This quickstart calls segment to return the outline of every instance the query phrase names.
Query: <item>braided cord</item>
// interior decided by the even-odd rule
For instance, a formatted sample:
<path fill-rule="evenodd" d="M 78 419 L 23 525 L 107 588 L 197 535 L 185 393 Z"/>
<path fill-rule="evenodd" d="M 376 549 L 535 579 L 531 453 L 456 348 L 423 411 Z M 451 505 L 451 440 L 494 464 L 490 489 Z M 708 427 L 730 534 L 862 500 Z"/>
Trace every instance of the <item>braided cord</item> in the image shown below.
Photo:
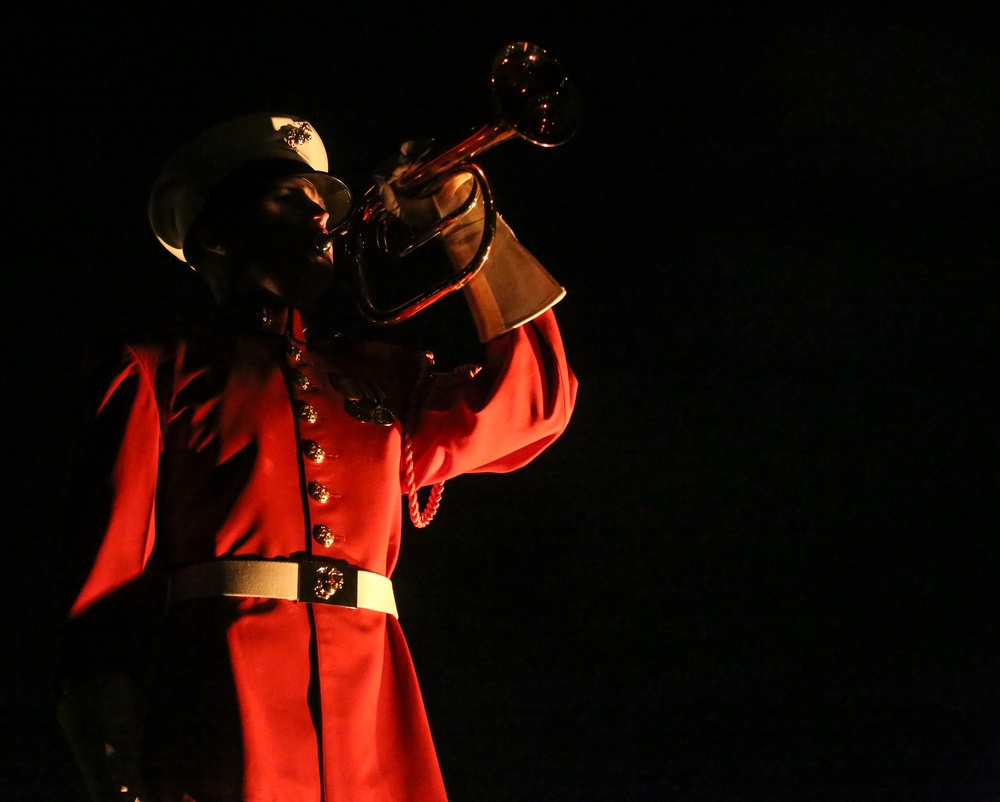
<path fill-rule="evenodd" d="M 433 360 L 433 354 L 427 353 L 424 357 L 420 376 L 414 388 L 403 434 L 404 456 L 408 489 L 407 491 L 410 520 L 416 528 L 423 528 L 429 525 L 438 510 L 443 492 L 444 481 L 433 484 L 425 509 L 421 511 L 415 477 L 413 450 L 410 429 L 417 415 L 422 396 Z"/>

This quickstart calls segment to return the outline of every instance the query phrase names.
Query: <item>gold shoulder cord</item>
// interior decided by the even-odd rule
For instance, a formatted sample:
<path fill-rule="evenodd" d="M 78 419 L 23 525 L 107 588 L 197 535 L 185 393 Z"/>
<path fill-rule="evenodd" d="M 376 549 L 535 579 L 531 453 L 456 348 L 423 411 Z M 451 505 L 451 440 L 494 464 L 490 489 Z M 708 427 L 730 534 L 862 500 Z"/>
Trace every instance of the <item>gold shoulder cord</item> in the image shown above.
<path fill-rule="evenodd" d="M 433 360 L 433 354 L 426 352 L 422 361 L 420 375 L 415 385 L 403 431 L 404 455 L 408 488 L 407 492 L 410 519 L 416 528 L 425 528 L 431 521 L 437 512 L 443 492 L 444 482 L 435 483 L 432 487 L 425 509 L 421 512 L 414 473 L 414 460 L 410 431 L 417 426 L 415 422 L 419 416 L 420 405 Z"/>

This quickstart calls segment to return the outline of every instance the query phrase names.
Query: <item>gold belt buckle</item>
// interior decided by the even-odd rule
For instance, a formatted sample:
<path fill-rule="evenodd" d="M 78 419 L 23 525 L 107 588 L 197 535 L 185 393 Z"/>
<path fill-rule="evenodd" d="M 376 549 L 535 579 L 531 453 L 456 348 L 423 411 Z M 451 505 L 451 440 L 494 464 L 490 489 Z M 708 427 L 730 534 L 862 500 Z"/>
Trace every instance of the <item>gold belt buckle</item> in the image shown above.
<path fill-rule="evenodd" d="M 358 584 L 358 568 L 343 561 L 321 560 L 304 560 L 299 563 L 298 592 L 299 600 L 309 603 L 334 605 L 348 607 L 357 607 Z"/>

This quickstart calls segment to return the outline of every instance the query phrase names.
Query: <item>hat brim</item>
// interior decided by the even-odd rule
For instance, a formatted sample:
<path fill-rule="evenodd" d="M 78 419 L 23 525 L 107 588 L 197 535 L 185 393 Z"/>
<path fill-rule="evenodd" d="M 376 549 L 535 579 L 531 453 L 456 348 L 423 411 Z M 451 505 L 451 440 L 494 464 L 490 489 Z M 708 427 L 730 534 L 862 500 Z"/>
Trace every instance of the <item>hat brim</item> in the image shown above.
<path fill-rule="evenodd" d="M 343 225 L 350 217 L 353 210 L 353 198 L 350 189 L 344 182 L 328 173 L 318 170 L 299 160 L 282 158 L 258 160 L 244 164 L 215 187 L 205 202 L 199 217 L 210 207 L 217 203 L 227 203 L 227 199 L 239 194 L 248 186 L 260 181 L 289 177 L 301 178 L 309 182 L 320 196 L 329 217 L 326 226 L 330 230 Z M 189 262 L 183 249 L 175 249 L 163 243 L 181 259 Z"/>
<path fill-rule="evenodd" d="M 165 165 L 155 181 L 148 204 L 148 217 L 156 238 L 177 258 L 186 261 L 183 248 L 195 221 L 204 211 L 218 191 L 241 175 L 261 169 L 265 172 L 278 164 L 276 172 L 313 175 L 313 180 L 328 209 L 332 225 L 342 225 L 352 211 L 351 193 L 343 182 L 329 175 L 326 149 L 319 135 L 308 122 L 300 118 L 257 113 L 246 115 L 217 124 L 188 142 Z"/>

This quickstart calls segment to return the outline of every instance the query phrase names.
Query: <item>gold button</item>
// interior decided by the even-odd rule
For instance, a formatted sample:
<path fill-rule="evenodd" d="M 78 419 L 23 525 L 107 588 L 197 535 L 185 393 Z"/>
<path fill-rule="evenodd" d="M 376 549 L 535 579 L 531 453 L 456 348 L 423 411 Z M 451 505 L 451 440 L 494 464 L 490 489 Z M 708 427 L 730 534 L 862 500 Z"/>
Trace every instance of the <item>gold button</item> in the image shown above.
<path fill-rule="evenodd" d="M 311 380 L 303 373 L 296 371 L 293 375 L 292 379 L 295 386 L 302 390 L 308 390 L 312 385 Z"/>
<path fill-rule="evenodd" d="M 318 419 L 318 414 L 315 408 L 308 404 L 302 404 L 298 409 L 298 415 L 300 419 L 310 424 L 315 424 Z"/>
<path fill-rule="evenodd" d="M 312 481 L 309 484 L 308 489 L 309 495 L 316 501 L 321 504 L 327 503 L 331 495 L 328 489 L 322 484 L 318 482 Z"/>
<path fill-rule="evenodd" d="M 291 361 L 297 363 L 301 363 L 303 359 L 303 350 L 294 345 L 289 345 L 289 357 Z"/>
<path fill-rule="evenodd" d="M 314 462 L 319 463 L 323 462 L 326 457 L 326 453 L 322 446 L 316 442 L 311 440 L 303 441 L 303 449 L 307 458 Z"/>
<path fill-rule="evenodd" d="M 329 548 L 334 542 L 343 542 L 344 536 L 335 536 L 330 528 L 322 524 L 316 524 L 313 530 L 313 538 L 324 547 Z"/>

